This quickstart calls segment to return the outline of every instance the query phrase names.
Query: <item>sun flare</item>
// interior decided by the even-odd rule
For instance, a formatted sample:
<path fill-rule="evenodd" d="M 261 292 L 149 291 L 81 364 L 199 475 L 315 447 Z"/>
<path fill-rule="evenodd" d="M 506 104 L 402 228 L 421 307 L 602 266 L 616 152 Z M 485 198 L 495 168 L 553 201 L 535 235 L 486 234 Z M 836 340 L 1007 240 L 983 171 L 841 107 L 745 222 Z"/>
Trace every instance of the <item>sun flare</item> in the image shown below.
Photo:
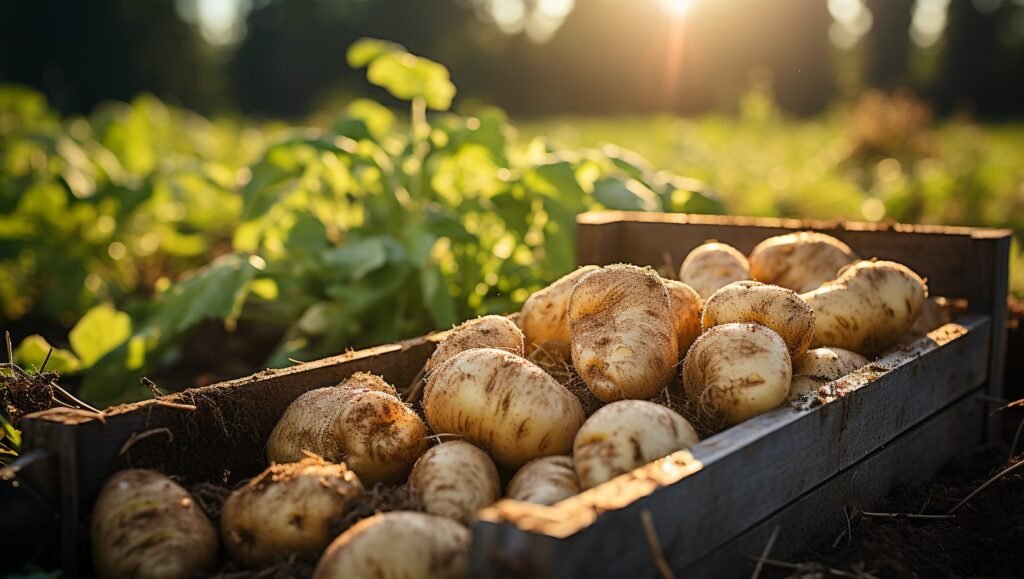
<path fill-rule="evenodd" d="M 658 0 L 659 3 L 664 11 L 669 15 L 675 18 L 682 18 L 688 13 L 695 1 L 696 0 Z"/>

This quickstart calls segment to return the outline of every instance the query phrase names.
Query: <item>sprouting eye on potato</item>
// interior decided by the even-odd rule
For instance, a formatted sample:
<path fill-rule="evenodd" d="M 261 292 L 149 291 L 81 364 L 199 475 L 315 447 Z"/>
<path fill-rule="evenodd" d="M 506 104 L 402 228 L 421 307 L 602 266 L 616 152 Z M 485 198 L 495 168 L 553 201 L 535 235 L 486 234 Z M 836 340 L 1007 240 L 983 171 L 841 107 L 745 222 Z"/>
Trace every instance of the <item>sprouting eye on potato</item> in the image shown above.
<path fill-rule="evenodd" d="M 660 276 L 651 269 L 619 264 L 606 267 L 588 274 L 578 281 L 569 299 L 569 322 L 572 359 L 576 371 L 594 395 L 605 402 L 627 399 L 644 399 L 656 396 L 673 377 L 678 359 L 678 341 L 669 293 Z"/>
<path fill-rule="evenodd" d="M 708 241 L 691 251 L 684 259 L 679 272 L 679 280 L 694 289 L 705 301 L 717 290 L 733 282 L 751 279 L 750 268 L 747 258 L 732 246 L 714 241 Z"/>
<path fill-rule="evenodd" d="M 355 374 L 339 386 L 315 389 L 301 395 L 287 409 L 271 433 L 267 445 L 267 457 L 270 462 L 296 462 L 311 453 L 332 462 L 344 462 L 367 486 L 379 482 L 398 482 L 406 476 L 416 460 L 428 446 L 426 426 L 416 413 L 399 399 L 395 388 L 378 376 L 363 372 Z"/>
<path fill-rule="evenodd" d="M 224 503 L 221 515 L 221 536 L 231 558 L 248 567 L 256 567 L 284 560 L 294 554 L 312 555 L 320 552 L 331 541 L 330 524 L 334 519 L 345 514 L 363 492 L 363 486 L 353 472 L 343 465 L 329 463 L 313 456 L 296 463 L 275 464 L 231 494 Z"/>

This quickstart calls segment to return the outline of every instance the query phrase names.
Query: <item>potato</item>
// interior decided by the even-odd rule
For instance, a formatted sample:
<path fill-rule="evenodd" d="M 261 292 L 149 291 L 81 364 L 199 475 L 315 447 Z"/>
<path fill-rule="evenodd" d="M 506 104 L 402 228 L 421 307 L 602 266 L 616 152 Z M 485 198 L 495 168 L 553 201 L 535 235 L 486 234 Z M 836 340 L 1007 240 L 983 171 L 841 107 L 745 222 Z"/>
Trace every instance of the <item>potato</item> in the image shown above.
<path fill-rule="evenodd" d="M 559 341 L 567 343 L 571 340 L 567 318 L 567 308 L 570 295 L 577 282 L 586 275 L 601 268 L 594 265 L 585 265 L 564 276 L 547 287 L 532 294 L 522 306 L 517 322 L 525 337 L 526 354 L 530 354 L 539 345 L 546 341 Z"/>
<path fill-rule="evenodd" d="M 478 510 L 496 501 L 501 495 L 501 486 L 497 470 L 493 462 L 485 452 L 472 444 L 462 441 L 449 441 L 436 446 L 427 451 L 416 463 L 409 478 L 409 485 L 421 500 L 426 512 L 450 518 L 469 526 L 474 521 Z"/>
<path fill-rule="evenodd" d="M 105 579 L 135 578 L 140 579 L 186 579 L 211 568 L 217 559 L 218 543 L 216 531 L 206 516 L 184 489 L 166 476 L 150 470 L 131 469 L 117 472 L 104 485 L 93 508 L 91 522 L 91 538 L 93 559 L 96 575 Z"/>
<path fill-rule="evenodd" d="M 682 359 L 686 352 L 702 331 L 701 322 L 703 303 L 699 294 L 692 288 L 684 283 L 672 280 L 663 280 L 671 300 L 674 325 L 677 337 L 678 359 Z"/>
<path fill-rule="evenodd" d="M 802 293 L 816 289 L 826 282 L 836 279 L 841 268 L 856 261 L 856 255 L 845 243 L 831 236 L 821 233 L 809 231 L 805 231 L 767 238 L 757 245 L 749 256 L 750 272 L 753 278 L 763 283 L 781 286 Z"/>
<path fill-rule="evenodd" d="M 732 282 L 751 279 L 748 262 L 745 256 L 730 245 L 713 241 L 708 241 L 691 251 L 683 261 L 679 274 L 679 280 L 694 289 L 704 301 L 716 291 Z"/>
<path fill-rule="evenodd" d="M 559 455 L 539 458 L 529 462 L 517 471 L 509 483 L 506 494 L 507 498 L 536 504 L 551 505 L 581 492 L 579 480 L 574 469 L 572 457 Z"/>
<path fill-rule="evenodd" d="M 575 433 L 583 422 L 584 416 L 580 402 L 543 370 L 519 356 L 497 349 L 475 349 L 460 353 L 443 364 L 430 375 L 424 393 L 424 409 L 427 420 L 436 433 L 459 434 L 486 450 L 499 466 L 514 469 L 536 457 L 569 452 Z"/>
<path fill-rule="evenodd" d="M 842 271 L 839 278 L 801 296 L 815 310 L 815 335 L 811 347 L 828 346 L 844 348 L 871 357 L 897 342 L 902 334 L 910 328 L 927 295 L 926 283 L 914 272 L 900 264 L 888 261 L 860 261 Z"/>
<path fill-rule="evenodd" d="M 814 336 L 815 323 L 814 310 L 796 293 L 783 287 L 763 284 L 755 281 L 740 281 L 727 285 L 716 292 L 705 303 L 702 319 L 702 327 L 706 331 L 712 327 L 728 323 L 752 322 L 770 328 L 780 336 L 786 344 L 791 358 L 795 360 L 806 352 Z"/>
<path fill-rule="evenodd" d="M 414 411 L 400 401 L 394 388 L 378 376 L 360 371 L 338 386 L 316 389 L 303 394 L 290 405 L 271 433 L 267 446 L 268 461 L 281 463 L 301 460 L 307 451 L 331 462 L 344 462 L 366 484 L 398 482 L 405 477 L 418 457 L 427 449 L 427 427 Z"/>
<path fill-rule="evenodd" d="M 505 316 L 489 315 L 480 318 L 468 321 L 454 328 L 438 346 L 428 361 L 425 368 L 428 372 L 456 354 L 466 350 L 477 348 L 492 348 L 504 350 L 520 356 L 524 356 L 524 335 L 516 324 Z"/>
<path fill-rule="evenodd" d="M 684 362 L 683 377 L 684 391 L 702 415 L 717 423 L 734 424 L 782 405 L 789 393 L 792 370 L 791 360 L 786 344 L 777 333 L 766 327 L 753 323 L 729 323 L 713 327 L 699 337 L 687 354 Z"/>
<path fill-rule="evenodd" d="M 798 360 L 794 364 L 790 395 L 791 398 L 796 398 L 815 391 L 822 385 L 842 377 L 868 364 L 870 360 L 854 352 L 840 348 L 822 347 L 810 350 Z"/>
<path fill-rule="evenodd" d="M 220 522 L 222 539 L 231 558 L 245 566 L 254 568 L 285 560 L 293 554 L 304 555 L 319 553 L 331 541 L 330 523 L 351 509 L 355 501 L 363 492 L 363 486 L 357 476 L 344 465 L 326 462 L 318 457 L 308 457 L 297 463 L 274 464 L 243 486 L 233 491 L 223 505 Z"/>
<path fill-rule="evenodd" d="M 600 409 L 586 421 L 577 434 L 573 447 L 573 464 L 582 489 L 588 489 L 603 483 L 619 475 L 677 451 L 690 448 L 700 440 L 688 421 L 676 412 L 653 402 L 637 400 L 628 400 L 611 403 Z"/>
<path fill-rule="evenodd" d="M 678 342 L 670 297 L 662 280 L 652 269 L 620 264 L 607 267 L 587 275 L 578 282 L 570 297 L 568 315 L 571 338 L 572 359 L 577 373 L 595 396 L 605 402 L 627 399 L 644 399 L 656 396 L 672 379 L 678 359 Z"/>
<path fill-rule="evenodd" d="M 469 549 L 471 536 L 468 529 L 448 518 L 416 512 L 392 511 L 364 519 L 336 538 L 325 551 L 314 572 L 313 579 L 393 578 L 398 579 L 460 579 L 468 576 Z"/>

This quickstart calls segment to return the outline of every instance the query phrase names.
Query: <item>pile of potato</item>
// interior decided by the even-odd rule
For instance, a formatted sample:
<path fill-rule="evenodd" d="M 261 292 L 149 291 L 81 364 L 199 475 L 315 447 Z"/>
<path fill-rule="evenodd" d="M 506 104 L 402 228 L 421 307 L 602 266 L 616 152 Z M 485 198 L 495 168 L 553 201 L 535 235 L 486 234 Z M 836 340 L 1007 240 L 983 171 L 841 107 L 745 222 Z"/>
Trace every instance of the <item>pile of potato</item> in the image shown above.
<path fill-rule="evenodd" d="M 218 532 L 184 489 L 166 477 L 150 471 L 122 471 L 109 480 L 95 506 L 91 525 L 96 573 L 102 577 L 187 577 L 213 567 L 221 547 L 236 564 L 255 569 L 297 557 L 319 559 L 314 576 L 320 579 L 363 576 L 458 577 L 466 575 L 471 526 L 479 510 L 502 497 L 550 505 L 653 461 L 699 443 L 695 423 L 712 432 L 781 406 L 787 399 L 814 394 L 821 385 L 850 373 L 902 339 L 928 298 L 925 282 L 906 266 L 886 261 L 860 261 L 846 244 L 821 233 L 804 232 L 766 239 L 748 257 L 726 244 L 711 241 L 692 251 L 683 262 L 678 281 L 665 279 L 653 270 L 630 265 L 584 266 L 529 297 L 516 319 L 490 315 L 458 326 L 440 343 L 425 367 L 424 380 L 406 393 L 422 393 L 422 417 L 381 377 L 359 372 L 337 386 L 312 390 L 293 401 L 267 440 L 268 470 L 233 491 L 223 506 Z M 396 511 L 373 515 L 333 537 L 332 523 L 353 509 L 370 485 L 408 485 L 425 512 Z"/>

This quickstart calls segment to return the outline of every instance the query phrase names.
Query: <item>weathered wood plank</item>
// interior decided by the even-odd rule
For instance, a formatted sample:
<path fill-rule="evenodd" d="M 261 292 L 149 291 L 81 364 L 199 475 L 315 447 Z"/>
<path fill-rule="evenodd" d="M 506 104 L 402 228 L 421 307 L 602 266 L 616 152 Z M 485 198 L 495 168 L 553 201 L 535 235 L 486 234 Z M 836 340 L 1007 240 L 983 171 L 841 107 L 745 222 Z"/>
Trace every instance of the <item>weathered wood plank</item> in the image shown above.
<path fill-rule="evenodd" d="M 602 265 L 623 261 L 656 267 L 664 264 L 667 253 L 676 269 L 693 248 L 712 238 L 732 245 L 747 255 L 764 238 L 798 230 L 813 229 L 832 235 L 847 243 L 863 258 L 877 257 L 902 262 L 928 279 L 932 294 L 953 298 L 969 298 L 972 280 L 953 264 L 968 264 L 973 256 L 972 236 L 983 235 L 991 239 L 1010 239 L 1010 230 L 983 230 L 953 227 L 809 220 L 618 212 L 582 214 L 578 219 L 580 235 L 578 262 Z M 982 283 L 989 283 L 989 278 L 982 278 Z"/>
<path fill-rule="evenodd" d="M 981 427 L 984 421 L 983 405 L 976 395 L 980 390 L 976 390 L 928 420 L 908 431 L 871 455 L 801 497 L 692 565 L 680 571 L 679 576 L 691 579 L 749 576 L 754 566 L 746 557 L 759 555 L 776 526 L 781 529 L 772 551 L 772 559 L 788 560 L 824 537 L 834 537 L 847 528 L 844 507 L 856 507 L 862 510 L 872 510 L 899 483 L 919 483 L 928 480 L 949 459 L 975 448 L 981 441 Z M 656 528 L 659 521 L 655 513 Z"/>
<path fill-rule="evenodd" d="M 745 422 L 706 440 L 691 449 L 692 456 L 673 455 L 551 507 L 503 501 L 481 512 L 481 520 L 474 529 L 475 546 L 471 565 L 475 576 L 509 576 L 562 577 L 596 575 L 607 577 L 630 576 L 653 569 L 639 516 L 646 509 L 670 522 L 658 530 L 672 567 L 682 568 L 700 559 L 724 542 L 856 462 L 985 381 L 988 369 L 989 319 L 978 316 L 966 316 L 915 344 L 916 354 L 897 352 L 843 379 L 834 402 L 807 410 L 784 407 Z M 558 553 L 551 558 L 540 558 L 546 553 Z M 515 561 L 513 568 L 502 564 Z"/>
<path fill-rule="evenodd" d="M 170 407 L 154 399 L 111 409 L 101 417 L 94 413 L 58 408 L 27 416 L 21 423 L 25 449 L 44 449 L 57 456 L 57 478 L 60 490 L 62 566 L 71 578 L 87 557 L 87 546 L 80 541 L 87 534 L 81 524 L 105 480 L 117 469 L 129 466 L 155 469 L 189 483 L 203 480 L 230 483 L 254 475 L 265 467 L 264 446 L 269 433 L 289 404 L 302 393 L 312 389 L 337 384 L 358 371 L 368 371 L 383 375 L 390 382 L 404 388 L 413 379 L 445 333 L 439 333 L 394 344 L 340 355 L 279 370 L 267 370 L 245 378 L 170 395 L 161 400 L 196 406 L 195 412 Z M 133 434 L 166 427 L 172 434 L 146 437 L 122 454 L 125 443 Z"/>
<path fill-rule="evenodd" d="M 991 353 L 989 372 L 988 393 L 995 398 L 1003 397 L 1005 392 L 1004 377 L 1007 331 L 1005 322 L 1007 318 L 1009 282 L 1009 259 L 1011 238 L 996 234 L 987 230 L 978 230 L 972 235 L 971 254 L 967 275 L 970 281 L 970 294 L 968 298 L 968 307 L 970 311 L 989 315 L 994 320 L 1004 321 L 994 325 L 990 349 Z M 1002 435 L 1002 413 L 995 413 L 988 417 L 986 424 L 986 436 L 989 441 L 997 441 Z"/>

